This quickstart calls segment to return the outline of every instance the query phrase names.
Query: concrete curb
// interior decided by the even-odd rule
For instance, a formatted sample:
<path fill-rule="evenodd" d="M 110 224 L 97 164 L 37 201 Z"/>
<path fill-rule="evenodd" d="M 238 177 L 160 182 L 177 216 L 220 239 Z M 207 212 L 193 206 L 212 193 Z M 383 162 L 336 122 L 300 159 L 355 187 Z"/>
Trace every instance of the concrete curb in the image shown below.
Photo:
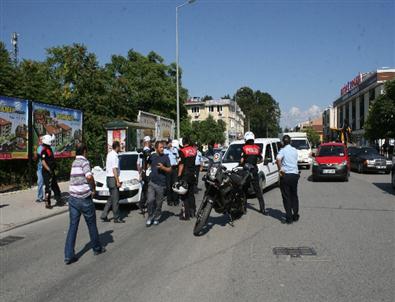
<path fill-rule="evenodd" d="M 66 209 L 60 211 L 54 212 L 54 213 L 29 220 L 13 226 L 4 230 L 2 230 L 1 229 L 0 234 L 16 229 L 21 227 L 27 225 L 43 220 L 60 215 L 65 213 L 68 212 L 68 207 L 66 204 Z"/>

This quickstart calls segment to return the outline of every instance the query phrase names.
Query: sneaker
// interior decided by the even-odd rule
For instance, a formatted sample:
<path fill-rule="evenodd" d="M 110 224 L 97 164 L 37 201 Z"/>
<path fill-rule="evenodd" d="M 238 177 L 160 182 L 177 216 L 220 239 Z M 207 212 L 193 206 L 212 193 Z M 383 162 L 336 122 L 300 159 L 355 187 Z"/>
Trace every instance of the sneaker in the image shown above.
<path fill-rule="evenodd" d="M 93 252 L 94 254 L 94 256 L 96 256 L 106 252 L 106 250 L 103 246 L 101 249 Z"/>
<path fill-rule="evenodd" d="M 38 203 L 44 202 L 44 200 L 42 199 L 36 199 L 35 202 Z"/>
<path fill-rule="evenodd" d="M 149 218 L 146 222 L 146 226 L 148 227 L 151 226 L 152 222 L 151 218 L 150 220 Z"/>
<path fill-rule="evenodd" d="M 160 224 L 159 223 L 159 221 L 158 220 L 154 220 L 153 224 L 156 225 Z"/>
<path fill-rule="evenodd" d="M 64 261 L 65 265 L 69 265 L 77 261 L 78 259 L 78 258 L 74 256 L 75 257 L 73 257 L 70 259 L 65 259 Z"/>

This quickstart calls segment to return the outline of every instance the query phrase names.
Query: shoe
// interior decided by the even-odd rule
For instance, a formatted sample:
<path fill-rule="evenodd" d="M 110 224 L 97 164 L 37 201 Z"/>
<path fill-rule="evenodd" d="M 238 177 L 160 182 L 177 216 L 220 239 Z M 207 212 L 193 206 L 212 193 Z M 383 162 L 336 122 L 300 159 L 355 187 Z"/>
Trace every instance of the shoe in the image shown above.
<path fill-rule="evenodd" d="M 44 202 L 44 200 L 42 199 L 36 199 L 35 202 L 38 203 Z"/>
<path fill-rule="evenodd" d="M 284 219 L 280 222 L 283 224 L 292 224 L 293 221 L 292 218 L 287 218 L 285 219 Z"/>
<path fill-rule="evenodd" d="M 109 220 L 106 216 L 106 218 L 100 218 L 102 222 L 110 222 L 110 218 Z"/>
<path fill-rule="evenodd" d="M 64 202 L 56 202 L 54 206 L 58 207 L 62 207 L 66 205 L 65 204 Z"/>
<path fill-rule="evenodd" d="M 265 208 L 264 210 L 261 210 L 261 212 L 264 216 L 268 216 L 269 213 L 268 212 Z"/>
<path fill-rule="evenodd" d="M 184 221 L 189 221 L 190 219 L 191 218 L 187 218 L 183 216 L 181 216 L 180 215 L 179 220 Z"/>
<path fill-rule="evenodd" d="M 53 208 L 50 204 L 46 204 L 45 207 L 47 209 L 52 209 Z"/>
<path fill-rule="evenodd" d="M 158 220 L 154 220 L 153 224 L 156 225 L 160 224 L 159 223 L 159 221 Z"/>
<path fill-rule="evenodd" d="M 125 223 L 125 220 L 121 219 L 114 219 L 114 223 Z"/>
<path fill-rule="evenodd" d="M 172 202 L 167 202 L 168 206 L 174 206 L 174 203 Z"/>
<path fill-rule="evenodd" d="M 65 259 L 64 261 L 65 265 L 69 265 L 79 260 L 78 259 L 78 258 L 74 256 L 75 257 L 73 257 L 70 259 Z"/>
<path fill-rule="evenodd" d="M 106 252 L 106 249 L 103 247 L 101 247 L 101 249 L 97 251 L 92 252 L 94 253 L 94 257 L 95 256 L 102 254 Z"/>
<path fill-rule="evenodd" d="M 299 220 L 300 216 L 299 214 L 294 214 L 293 217 L 293 221 L 296 222 Z"/>
<path fill-rule="evenodd" d="M 151 226 L 152 222 L 151 218 L 150 220 L 149 218 L 146 222 L 146 226 L 148 227 Z"/>

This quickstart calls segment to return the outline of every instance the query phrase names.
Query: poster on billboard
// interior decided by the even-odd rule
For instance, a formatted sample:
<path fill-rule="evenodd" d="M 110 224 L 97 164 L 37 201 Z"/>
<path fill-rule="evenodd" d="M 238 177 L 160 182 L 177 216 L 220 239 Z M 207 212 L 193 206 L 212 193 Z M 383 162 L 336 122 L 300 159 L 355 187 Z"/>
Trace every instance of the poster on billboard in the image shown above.
<path fill-rule="evenodd" d="M 156 140 L 166 140 L 169 138 L 174 138 L 174 129 L 175 125 L 174 120 L 157 115 L 141 111 L 139 111 L 137 119 L 138 123 L 146 128 L 137 130 L 137 145 L 141 146 L 144 136 L 149 136 Z"/>
<path fill-rule="evenodd" d="M 174 138 L 174 121 L 171 119 L 166 118 L 162 117 L 159 117 L 158 120 L 158 139 L 161 140 L 166 140 L 170 138 Z"/>
<path fill-rule="evenodd" d="M 34 148 L 34 153 L 38 146 L 40 137 L 47 134 L 54 135 L 55 139 L 53 145 L 56 158 L 60 158 L 75 157 L 75 145 L 82 141 L 82 136 L 83 116 L 82 111 L 73 109 L 65 108 L 37 102 L 33 102 L 32 105 L 33 140 Z"/>
<path fill-rule="evenodd" d="M 121 150 L 119 151 L 124 152 L 126 151 L 126 129 L 115 129 L 113 130 L 107 130 L 107 152 L 109 152 L 112 150 L 112 146 L 113 142 L 118 141 L 120 144 Z"/>
<path fill-rule="evenodd" d="M 28 159 L 28 118 L 29 114 L 28 109 L 28 101 L 20 99 L 2 96 L 0 96 L 0 160 L 17 159 Z"/>

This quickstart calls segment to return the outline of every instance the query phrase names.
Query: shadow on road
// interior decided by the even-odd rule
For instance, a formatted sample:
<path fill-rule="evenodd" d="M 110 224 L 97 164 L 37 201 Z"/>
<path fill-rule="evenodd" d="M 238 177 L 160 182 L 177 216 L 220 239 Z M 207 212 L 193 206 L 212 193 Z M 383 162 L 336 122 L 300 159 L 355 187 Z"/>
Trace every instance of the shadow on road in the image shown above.
<path fill-rule="evenodd" d="M 313 178 L 311 174 L 309 177 L 308 175 L 307 181 L 311 182 L 339 182 L 344 183 L 344 181 L 340 178 L 319 178 L 318 180 L 314 181 L 313 180 Z"/>
<path fill-rule="evenodd" d="M 1 204 L 0 207 L 1 208 L 9 206 L 9 204 Z"/>
<path fill-rule="evenodd" d="M 113 230 L 109 230 L 101 234 L 99 234 L 100 241 L 103 247 L 106 247 L 109 243 L 113 243 L 114 242 L 112 234 L 113 232 Z M 85 253 L 92 249 L 92 246 L 90 242 L 86 244 L 84 248 L 77 253 L 76 256 L 78 258 L 82 257 Z"/>
<path fill-rule="evenodd" d="M 268 217 L 269 216 L 276 219 L 280 221 L 284 221 L 283 220 L 285 216 L 285 213 L 284 213 L 281 211 L 277 209 L 269 208 L 267 208 L 268 213 Z"/>
<path fill-rule="evenodd" d="M 386 193 L 389 194 L 395 195 L 395 191 L 392 187 L 391 183 L 387 182 L 389 183 L 373 183 L 373 185 L 374 185 Z"/>
<path fill-rule="evenodd" d="M 203 236 L 209 232 L 213 227 L 214 225 L 218 225 L 222 227 L 226 226 L 230 221 L 229 216 L 227 215 L 223 215 L 215 217 L 210 216 L 206 225 L 199 235 L 199 236 Z"/>
<path fill-rule="evenodd" d="M 170 217 L 174 216 L 176 215 L 172 212 L 165 210 L 164 212 L 163 210 L 160 218 L 160 223 L 164 222 L 165 221 Z"/>

